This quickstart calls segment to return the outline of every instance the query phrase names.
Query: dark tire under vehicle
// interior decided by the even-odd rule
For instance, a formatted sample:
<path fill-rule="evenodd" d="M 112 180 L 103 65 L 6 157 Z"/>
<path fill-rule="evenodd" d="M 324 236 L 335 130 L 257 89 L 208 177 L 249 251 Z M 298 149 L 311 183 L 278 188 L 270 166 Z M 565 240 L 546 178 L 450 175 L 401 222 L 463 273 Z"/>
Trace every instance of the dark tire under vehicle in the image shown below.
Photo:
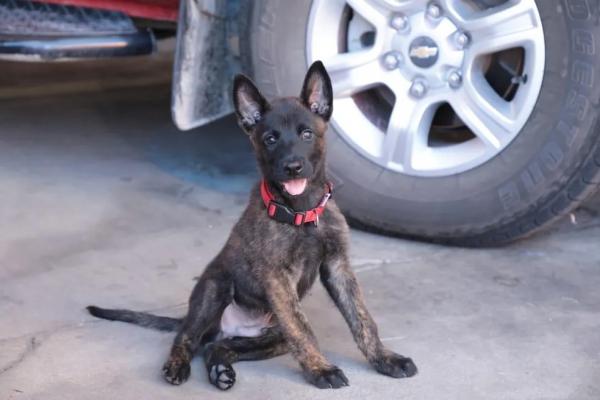
<path fill-rule="evenodd" d="M 448 176 L 432 177 L 412 176 L 383 168 L 356 151 L 332 126 L 329 131 L 328 159 L 331 176 L 336 185 L 335 198 L 353 225 L 375 231 L 457 245 L 478 246 L 499 245 L 530 235 L 569 212 L 595 192 L 600 181 L 600 130 L 598 126 L 598 106 L 600 98 L 600 53 L 597 48 L 600 28 L 586 2 L 580 7 L 560 6 L 539 0 L 536 4 L 544 27 L 545 43 L 545 66 L 542 85 L 536 105 L 521 131 L 497 156 L 474 168 Z M 283 2 L 275 0 L 258 0 L 253 3 L 248 40 L 250 62 L 256 82 L 267 96 L 293 95 L 298 92 L 308 63 L 306 50 L 307 30 L 311 6 L 310 2 Z"/>

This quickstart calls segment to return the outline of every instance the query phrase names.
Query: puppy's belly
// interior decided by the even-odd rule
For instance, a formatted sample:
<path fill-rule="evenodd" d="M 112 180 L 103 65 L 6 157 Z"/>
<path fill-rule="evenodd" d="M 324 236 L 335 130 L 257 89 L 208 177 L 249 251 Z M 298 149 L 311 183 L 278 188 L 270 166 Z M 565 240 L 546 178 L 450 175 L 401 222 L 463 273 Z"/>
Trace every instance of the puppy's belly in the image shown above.
<path fill-rule="evenodd" d="M 272 326 L 270 313 L 267 314 L 254 311 L 251 311 L 241 307 L 234 302 L 231 302 L 225 309 L 222 315 L 220 324 L 221 334 L 221 338 L 237 337 L 256 337 L 262 335 L 262 330 Z"/>

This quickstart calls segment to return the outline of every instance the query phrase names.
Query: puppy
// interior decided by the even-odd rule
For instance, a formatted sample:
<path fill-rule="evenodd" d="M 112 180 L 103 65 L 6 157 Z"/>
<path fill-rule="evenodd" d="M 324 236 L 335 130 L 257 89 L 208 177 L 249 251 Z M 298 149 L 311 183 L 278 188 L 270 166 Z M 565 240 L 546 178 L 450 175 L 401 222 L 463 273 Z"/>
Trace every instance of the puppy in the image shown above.
<path fill-rule="evenodd" d="M 236 381 L 232 364 L 238 361 L 266 359 L 289 352 L 298 361 L 308 382 L 320 388 L 338 388 L 349 385 L 346 375 L 322 354 L 300 303 L 318 276 L 348 324 L 358 346 L 368 361 L 378 372 L 395 378 L 410 377 L 418 372 L 412 360 L 386 349 L 379 338 L 377 328 L 365 305 L 362 294 L 348 259 L 348 225 L 332 199 L 332 186 L 327 179 L 325 165 L 325 137 L 333 106 L 331 82 L 323 64 L 317 61 L 309 68 L 299 97 L 282 98 L 268 102 L 248 77 L 236 75 L 233 86 L 233 98 L 238 121 L 253 145 L 263 179 L 252 191 L 248 205 L 223 248 L 201 275 L 190 297 L 188 314 L 181 320 L 125 310 L 111 310 L 88 306 L 89 313 L 100 318 L 128 322 L 147 327 L 177 332 L 169 357 L 163 368 L 164 378 L 171 384 L 181 384 L 190 377 L 190 361 L 195 354 L 202 352 L 210 382 L 221 390 L 230 389 Z"/>

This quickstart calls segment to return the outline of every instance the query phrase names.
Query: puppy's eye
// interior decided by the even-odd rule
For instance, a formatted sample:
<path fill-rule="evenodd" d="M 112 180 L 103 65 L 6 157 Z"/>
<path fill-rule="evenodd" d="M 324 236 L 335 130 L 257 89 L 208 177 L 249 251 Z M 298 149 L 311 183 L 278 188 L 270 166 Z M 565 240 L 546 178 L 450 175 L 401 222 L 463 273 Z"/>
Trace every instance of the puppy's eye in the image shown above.
<path fill-rule="evenodd" d="M 301 132 L 301 136 L 302 140 L 310 140 L 312 139 L 314 134 L 313 133 L 310 129 L 306 129 Z"/>
<path fill-rule="evenodd" d="M 277 137 L 273 134 L 267 134 L 263 139 L 263 141 L 267 146 L 274 145 L 277 141 Z"/>

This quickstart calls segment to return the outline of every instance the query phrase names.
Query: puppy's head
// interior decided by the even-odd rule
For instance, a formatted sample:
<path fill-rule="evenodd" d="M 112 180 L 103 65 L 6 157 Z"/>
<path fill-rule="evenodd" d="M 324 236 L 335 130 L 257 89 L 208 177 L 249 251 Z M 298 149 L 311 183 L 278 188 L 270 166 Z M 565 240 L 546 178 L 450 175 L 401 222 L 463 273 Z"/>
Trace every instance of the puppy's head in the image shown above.
<path fill-rule="evenodd" d="M 317 61 L 308 69 L 299 98 L 283 98 L 268 102 L 249 78 L 240 74 L 235 77 L 233 88 L 233 95 L 235 110 L 240 125 L 249 136 L 254 147 L 263 176 L 269 181 L 278 183 L 285 196 L 300 196 L 312 180 L 322 173 L 324 167 L 325 141 L 324 137 L 333 108 L 332 89 L 330 79 L 321 61 Z"/>

